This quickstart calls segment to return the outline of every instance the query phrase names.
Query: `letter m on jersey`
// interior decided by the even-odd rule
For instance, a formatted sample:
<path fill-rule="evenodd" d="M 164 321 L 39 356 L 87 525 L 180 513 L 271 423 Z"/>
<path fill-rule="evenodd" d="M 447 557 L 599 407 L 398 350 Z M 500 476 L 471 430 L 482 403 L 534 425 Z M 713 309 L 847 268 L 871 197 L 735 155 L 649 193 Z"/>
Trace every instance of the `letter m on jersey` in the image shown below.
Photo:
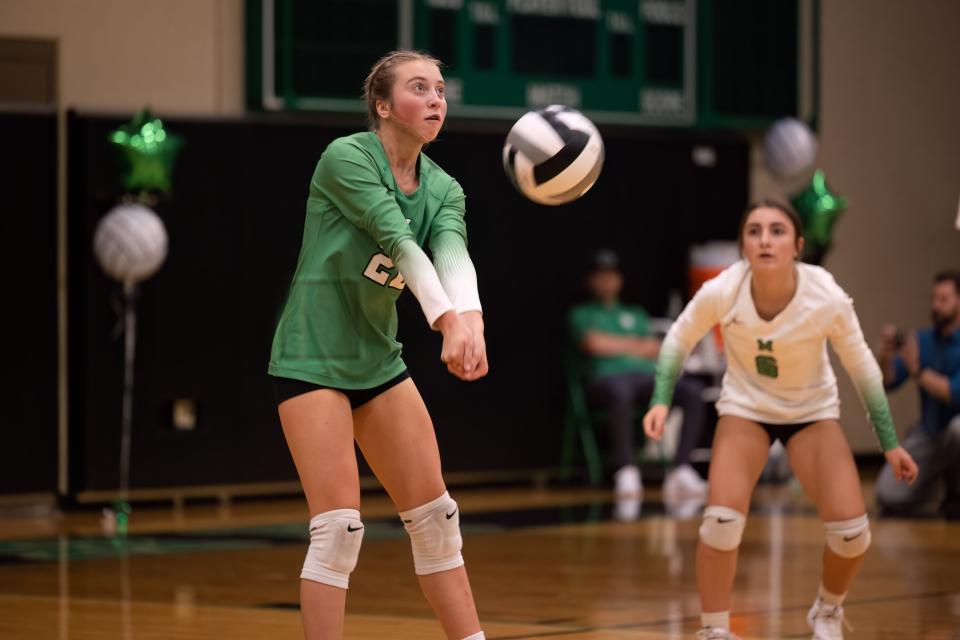
<path fill-rule="evenodd" d="M 773 340 L 765 341 L 759 338 L 757 339 L 758 347 L 758 351 L 768 351 L 773 352 Z"/>

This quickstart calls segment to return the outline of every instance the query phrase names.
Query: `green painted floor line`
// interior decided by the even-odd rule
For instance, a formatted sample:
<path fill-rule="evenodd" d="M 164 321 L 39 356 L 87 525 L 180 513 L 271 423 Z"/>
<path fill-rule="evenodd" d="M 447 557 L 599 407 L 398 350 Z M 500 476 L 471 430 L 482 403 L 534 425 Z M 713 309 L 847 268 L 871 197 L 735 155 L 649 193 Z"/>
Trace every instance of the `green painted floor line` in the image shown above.
<path fill-rule="evenodd" d="M 215 552 L 267 548 L 290 544 L 306 545 L 309 541 L 307 522 L 276 525 L 262 525 L 224 529 L 215 529 L 165 534 L 136 534 L 125 537 L 75 537 L 62 540 L 54 539 L 7 541 L 0 542 L 0 565 L 24 562 L 56 562 L 62 559 L 73 561 L 92 560 L 125 556 L 141 556 Z M 406 533 L 399 522 L 365 522 L 365 541 L 406 537 Z M 465 532 L 482 533 L 490 531 L 492 527 L 481 525 L 469 525 L 462 527 Z"/>
<path fill-rule="evenodd" d="M 117 557 L 124 555 L 163 555 L 271 547 L 272 543 L 265 541 L 260 543 L 250 540 L 233 541 L 220 539 L 208 540 L 191 540 L 160 538 L 145 536 L 131 536 L 125 539 L 115 538 L 74 538 L 62 542 L 56 540 L 0 542 L 0 564 L 12 562 L 55 562 L 61 559 L 76 561 Z"/>

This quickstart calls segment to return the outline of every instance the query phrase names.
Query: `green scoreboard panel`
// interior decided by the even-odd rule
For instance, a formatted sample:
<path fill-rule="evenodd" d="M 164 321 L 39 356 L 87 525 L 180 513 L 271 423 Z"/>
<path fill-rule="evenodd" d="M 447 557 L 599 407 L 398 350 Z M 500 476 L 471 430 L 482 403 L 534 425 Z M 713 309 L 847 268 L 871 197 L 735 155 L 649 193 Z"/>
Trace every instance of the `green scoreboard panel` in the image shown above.
<path fill-rule="evenodd" d="M 443 61 L 450 117 L 514 119 L 530 108 L 558 103 L 582 110 L 596 122 L 658 126 L 761 128 L 777 117 L 793 115 L 815 123 L 817 99 L 817 36 L 818 0 L 247 0 L 247 92 L 249 108 L 271 110 L 363 111 L 359 97 L 366 72 L 377 58 L 396 47 L 426 50 Z"/>

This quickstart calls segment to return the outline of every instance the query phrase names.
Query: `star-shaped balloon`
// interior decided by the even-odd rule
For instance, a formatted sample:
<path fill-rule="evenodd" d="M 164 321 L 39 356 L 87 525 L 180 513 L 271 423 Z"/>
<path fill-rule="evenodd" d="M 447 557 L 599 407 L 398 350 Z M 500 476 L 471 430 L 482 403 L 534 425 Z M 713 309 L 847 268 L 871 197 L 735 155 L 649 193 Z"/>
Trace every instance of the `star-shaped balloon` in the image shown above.
<path fill-rule="evenodd" d="M 183 144 L 182 137 L 166 132 L 161 120 L 154 117 L 146 107 L 135 115 L 131 121 L 110 133 L 109 139 L 120 150 L 123 165 L 122 180 L 124 189 L 129 192 L 139 192 L 150 191 L 167 193 L 172 186 L 171 179 L 174 165 L 179 151 Z"/>
<path fill-rule="evenodd" d="M 802 191 L 791 198 L 791 203 L 801 218 L 805 239 L 805 260 L 817 264 L 821 262 L 831 244 L 833 226 L 837 219 L 847 208 L 847 199 L 830 191 L 823 171 L 818 169 L 814 174 L 809 185 Z"/>

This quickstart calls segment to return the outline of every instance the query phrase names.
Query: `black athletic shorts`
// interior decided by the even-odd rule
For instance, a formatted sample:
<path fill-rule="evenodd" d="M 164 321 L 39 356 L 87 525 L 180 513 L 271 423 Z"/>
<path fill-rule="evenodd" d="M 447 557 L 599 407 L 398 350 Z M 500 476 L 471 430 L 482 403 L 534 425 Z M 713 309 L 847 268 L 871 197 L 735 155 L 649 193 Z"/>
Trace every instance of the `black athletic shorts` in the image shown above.
<path fill-rule="evenodd" d="M 284 401 L 302 394 L 321 389 L 333 389 L 342 393 L 347 396 L 352 409 L 357 409 L 377 396 L 410 377 L 409 371 L 405 370 L 403 372 L 390 380 L 376 387 L 368 389 L 343 389 L 325 386 L 300 380 L 282 377 L 272 376 L 275 400 L 278 406 Z"/>
<path fill-rule="evenodd" d="M 772 424 L 759 422 L 758 424 L 767 432 L 772 445 L 778 438 L 785 447 L 791 437 L 803 429 L 815 423 L 811 422 L 794 424 Z"/>

